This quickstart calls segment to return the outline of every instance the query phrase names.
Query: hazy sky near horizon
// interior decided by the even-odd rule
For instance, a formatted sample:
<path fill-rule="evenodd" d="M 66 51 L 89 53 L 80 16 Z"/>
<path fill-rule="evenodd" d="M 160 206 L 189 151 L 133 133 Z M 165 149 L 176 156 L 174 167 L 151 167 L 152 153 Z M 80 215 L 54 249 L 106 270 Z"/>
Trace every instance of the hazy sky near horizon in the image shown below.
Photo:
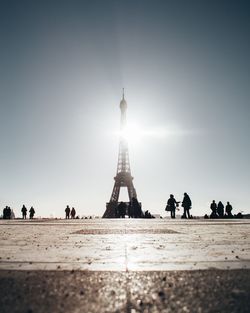
<path fill-rule="evenodd" d="M 74 206 L 78 214 L 103 214 L 113 187 L 118 154 L 118 138 L 113 134 L 119 129 L 120 115 L 119 105 L 123 86 L 128 105 L 127 120 L 145 130 L 164 130 L 166 136 L 145 136 L 129 143 L 131 168 L 138 197 L 145 209 L 165 215 L 164 209 L 170 193 L 174 194 L 177 200 L 181 200 L 185 191 L 193 198 L 193 215 L 209 213 L 209 205 L 212 200 L 231 201 L 235 211 L 250 213 L 250 170 L 249 166 L 250 144 L 250 76 L 250 1 L 169 1 L 165 0 L 103 1 L 25 1 L 0 1 L 0 159 L 0 208 L 10 205 L 18 216 L 22 205 L 34 206 L 38 216 L 63 216 L 66 205 Z M 128 200 L 123 192 L 122 199 Z"/>

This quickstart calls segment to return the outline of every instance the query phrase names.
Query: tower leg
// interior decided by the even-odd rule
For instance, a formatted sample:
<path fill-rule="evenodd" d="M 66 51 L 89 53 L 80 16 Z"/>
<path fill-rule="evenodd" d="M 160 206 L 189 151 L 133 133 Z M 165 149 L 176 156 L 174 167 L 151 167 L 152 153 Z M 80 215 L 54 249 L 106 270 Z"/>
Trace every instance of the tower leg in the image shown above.
<path fill-rule="evenodd" d="M 102 218 L 116 218 L 117 216 L 117 209 L 118 203 L 114 202 L 110 202 L 106 204 L 106 208 L 105 213 L 104 213 Z"/>

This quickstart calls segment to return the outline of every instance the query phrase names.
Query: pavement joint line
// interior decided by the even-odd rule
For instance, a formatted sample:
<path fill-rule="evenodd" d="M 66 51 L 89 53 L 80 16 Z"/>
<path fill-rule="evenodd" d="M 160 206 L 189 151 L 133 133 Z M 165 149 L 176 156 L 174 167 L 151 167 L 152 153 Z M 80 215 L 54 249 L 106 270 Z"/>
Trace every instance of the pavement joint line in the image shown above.
<path fill-rule="evenodd" d="M 151 261 L 145 261 L 133 262 L 134 264 L 138 263 L 139 264 L 151 264 L 149 263 L 158 264 L 193 264 L 198 262 L 201 263 L 232 263 L 236 264 L 239 263 L 250 262 L 250 259 L 239 259 L 239 261 L 231 260 L 224 260 L 208 261 L 199 261 L 201 260 L 195 261 L 173 261 L 159 262 L 155 261 L 149 262 Z M 70 264 L 89 264 L 89 261 L 62 261 L 64 262 L 56 261 L 0 261 L 0 264 L 9 264 L 13 263 L 17 264 L 21 263 L 22 264 Z M 97 263 L 102 264 L 103 262 L 101 261 L 99 262 L 94 262 Z M 126 270 L 127 272 L 127 268 L 126 266 Z"/>
<path fill-rule="evenodd" d="M 168 228 L 158 229 L 157 230 L 151 229 L 135 229 L 131 228 L 126 230 L 114 229 L 109 229 L 104 228 L 100 229 L 80 229 L 69 234 L 74 235 L 107 235 L 111 234 L 124 235 L 143 234 L 182 234 L 182 232 L 178 232 Z"/>
<path fill-rule="evenodd" d="M 84 225 L 91 226 L 94 224 L 93 223 L 75 222 L 62 222 L 58 221 L 58 223 L 54 222 L 47 221 L 41 222 L 24 221 L 20 220 L 19 222 L 10 222 L 6 221 L 6 223 L 4 223 L 0 221 L 0 225 L 3 226 L 25 226 L 35 226 L 33 225 L 42 226 L 55 226 L 55 225 L 59 227 L 62 225 L 67 226 L 77 226 Z M 235 226 L 242 225 L 249 225 L 250 221 L 244 220 L 244 222 L 239 222 L 235 220 L 227 221 L 229 222 L 221 221 L 211 221 L 211 223 L 208 219 L 207 223 L 210 225 L 216 226 L 225 225 Z M 180 223 L 176 222 L 168 222 L 163 224 L 166 225 L 172 225 L 177 226 L 175 225 L 186 226 L 186 225 L 193 226 L 204 226 L 205 222 L 206 221 L 196 223 L 192 221 L 185 221 L 179 220 Z M 164 222 L 166 220 L 164 220 L 160 222 L 160 224 Z M 103 223 L 99 223 L 99 225 L 103 225 Z M 150 223 L 146 225 L 150 227 Z M 130 226 L 131 226 L 135 225 L 131 223 Z"/>

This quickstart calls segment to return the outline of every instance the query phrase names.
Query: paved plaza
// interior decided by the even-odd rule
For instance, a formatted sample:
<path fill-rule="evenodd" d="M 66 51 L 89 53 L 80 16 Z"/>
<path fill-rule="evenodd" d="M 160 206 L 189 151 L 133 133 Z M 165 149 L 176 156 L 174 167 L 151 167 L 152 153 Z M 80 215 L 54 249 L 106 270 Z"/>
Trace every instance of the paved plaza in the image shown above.
<path fill-rule="evenodd" d="M 242 219 L 238 220 L 216 220 L 124 219 L 114 220 L 104 219 L 82 220 L 45 220 L 18 220 L 0 221 L 1 246 L 0 263 L 1 312 L 175 312 L 249 312 L 248 299 L 250 295 L 250 221 Z"/>

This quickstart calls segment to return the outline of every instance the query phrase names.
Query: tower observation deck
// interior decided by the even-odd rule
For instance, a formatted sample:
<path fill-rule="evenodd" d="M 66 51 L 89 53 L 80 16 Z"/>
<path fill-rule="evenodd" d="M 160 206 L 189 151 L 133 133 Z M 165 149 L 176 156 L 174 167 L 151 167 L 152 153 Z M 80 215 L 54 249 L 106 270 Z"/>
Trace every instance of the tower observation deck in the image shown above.
<path fill-rule="evenodd" d="M 131 171 L 129 159 L 128 142 L 124 135 L 124 131 L 126 126 L 126 119 L 127 103 L 124 97 L 124 88 L 123 93 L 122 99 L 120 102 L 121 117 L 120 128 L 120 139 L 119 146 L 118 161 L 116 175 L 114 178 L 115 181 L 113 189 L 110 200 L 106 205 L 106 210 L 102 218 L 114 218 L 119 217 L 117 211 L 120 204 L 119 200 L 119 196 L 121 187 L 127 188 L 128 193 L 129 201 L 126 205 L 125 213 L 131 217 L 140 217 L 142 213 L 141 210 L 141 206 L 137 200 L 137 194 L 133 184 L 133 178 L 131 174 Z"/>

